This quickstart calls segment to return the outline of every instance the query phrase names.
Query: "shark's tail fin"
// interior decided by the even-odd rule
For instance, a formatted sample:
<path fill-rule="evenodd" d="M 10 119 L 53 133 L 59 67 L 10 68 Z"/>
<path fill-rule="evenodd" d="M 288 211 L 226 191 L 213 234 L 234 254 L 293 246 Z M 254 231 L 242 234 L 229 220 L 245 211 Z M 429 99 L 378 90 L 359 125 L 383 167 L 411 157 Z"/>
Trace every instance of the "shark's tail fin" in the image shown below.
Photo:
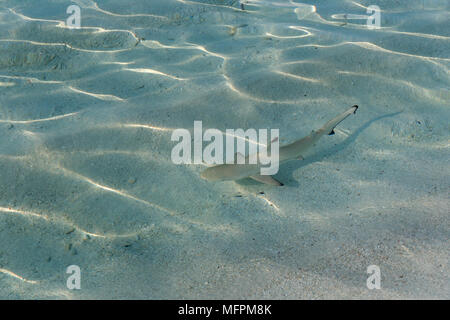
<path fill-rule="evenodd" d="M 325 133 L 326 131 L 328 135 L 333 135 L 335 134 L 334 130 L 336 126 L 351 114 L 353 113 L 354 114 L 359 107 L 357 106 L 359 105 L 354 105 L 345 112 L 340 115 L 329 121 L 323 126 L 321 130 L 325 130 Z"/>

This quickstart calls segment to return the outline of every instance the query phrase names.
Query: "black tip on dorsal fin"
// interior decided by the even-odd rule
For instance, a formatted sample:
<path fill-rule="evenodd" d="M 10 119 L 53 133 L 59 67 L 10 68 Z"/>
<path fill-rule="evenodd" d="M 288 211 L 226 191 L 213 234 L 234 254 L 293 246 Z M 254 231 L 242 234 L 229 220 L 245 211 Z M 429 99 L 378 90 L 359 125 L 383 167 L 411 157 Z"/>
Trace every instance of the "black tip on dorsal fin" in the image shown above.
<path fill-rule="evenodd" d="M 352 106 L 355 108 L 354 112 L 353 113 L 355 114 L 357 109 L 360 107 L 357 105 Z"/>
<path fill-rule="evenodd" d="M 334 129 L 327 135 L 334 135 L 335 133 Z"/>

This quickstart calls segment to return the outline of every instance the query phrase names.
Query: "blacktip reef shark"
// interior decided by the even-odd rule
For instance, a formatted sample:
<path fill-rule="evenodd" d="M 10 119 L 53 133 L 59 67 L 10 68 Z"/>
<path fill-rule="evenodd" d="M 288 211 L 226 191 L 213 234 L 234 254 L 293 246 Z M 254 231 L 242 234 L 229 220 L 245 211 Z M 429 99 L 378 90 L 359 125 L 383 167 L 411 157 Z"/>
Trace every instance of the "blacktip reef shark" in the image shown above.
<path fill-rule="evenodd" d="M 263 183 L 276 186 L 282 186 L 283 184 L 269 175 L 261 175 L 260 173 L 261 163 L 250 164 L 249 157 L 259 156 L 259 153 L 255 155 L 250 155 L 246 157 L 239 153 L 235 153 L 235 163 L 231 164 L 223 164 L 207 168 L 201 174 L 202 178 L 209 181 L 222 181 L 237 180 L 245 178 L 250 178 Z M 280 146 L 278 162 L 280 163 L 294 159 L 303 160 L 303 156 L 308 149 L 316 144 L 316 143 L 323 135 L 333 135 L 335 127 L 350 115 L 357 112 L 358 106 L 354 105 L 346 111 L 326 123 L 319 130 L 313 130 L 311 134 L 303 138 L 281 147 Z M 238 161 L 243 164 L 236 163 L 237 158 L 246 161 Z"/>

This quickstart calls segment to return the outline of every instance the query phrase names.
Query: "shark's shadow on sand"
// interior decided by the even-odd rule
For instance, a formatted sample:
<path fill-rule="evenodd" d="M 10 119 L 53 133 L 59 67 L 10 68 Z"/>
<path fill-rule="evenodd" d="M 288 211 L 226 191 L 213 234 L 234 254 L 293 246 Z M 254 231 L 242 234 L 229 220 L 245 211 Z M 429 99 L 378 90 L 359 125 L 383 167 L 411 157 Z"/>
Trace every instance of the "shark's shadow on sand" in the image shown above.
<path fill-rule="evenodd" d="M 294 179 L 293 175 L 294 171 L 310 164 L 324 159 L 331 155 L 342 151 L 355 141 L 357 137 L 373 123 L 382 119 L 395 116 L 403 112 L 403 111 L 383 115 L 368 121 L 359 128 L 356 131 L 343 141 L 326 150 L 317 153 L 302 160 L 294 160 L 281 164 L 277 175 L 275 175 L 276 179 L 282 181 L 285 186 L 294 187 L 298 187 L 299 183 Z M 262 184 L 252 180 L 249 177 L 235 182 L 243 186 L 254 186 L 258 185 L 262 186 Z"/>

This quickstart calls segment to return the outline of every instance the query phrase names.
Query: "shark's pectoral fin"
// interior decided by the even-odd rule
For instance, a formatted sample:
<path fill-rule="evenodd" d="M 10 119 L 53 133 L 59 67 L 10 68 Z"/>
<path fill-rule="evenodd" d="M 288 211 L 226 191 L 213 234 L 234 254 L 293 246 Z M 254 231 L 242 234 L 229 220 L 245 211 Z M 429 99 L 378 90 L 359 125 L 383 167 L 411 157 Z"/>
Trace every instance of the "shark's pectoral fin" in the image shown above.
<path fill-rule="evenodd" d="M 271 176 L 269 175 L 253 175 L 255 176 L 250 176 L 251 179 L 267 184 L 277 186 L 283 186 L 284 184 L 278 181 Z"/>
<path fill-rule="evenodd" d="M 333 130 L 327 135 L 334 135 L 335 134 L 334 127 Z"/>

